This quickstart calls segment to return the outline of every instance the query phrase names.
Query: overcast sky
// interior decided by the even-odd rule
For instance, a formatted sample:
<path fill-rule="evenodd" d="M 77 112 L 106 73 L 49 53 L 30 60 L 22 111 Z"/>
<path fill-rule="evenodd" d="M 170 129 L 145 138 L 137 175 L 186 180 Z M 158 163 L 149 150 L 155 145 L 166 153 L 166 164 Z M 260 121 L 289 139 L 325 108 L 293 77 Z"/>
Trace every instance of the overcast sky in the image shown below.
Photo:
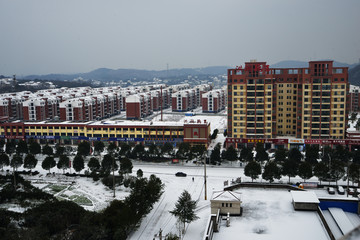
<path fill-rule="evenodd" d="M 244 62 L 254 59 L 272 64 L 284 60 L 297 60 L 306 61 L 322 59 L 331 59 L 352 64 L 358 62 L 360 57 L 360 0 L 175 0 L 7 0 L 0 0 L 0 75 L 10 75 L 87 72 L 102 67 L 115 69 L 122 68 L 130 68 L 154 70 L 165 70 L 168 64 L 170 68 L 243 65 Z"/>

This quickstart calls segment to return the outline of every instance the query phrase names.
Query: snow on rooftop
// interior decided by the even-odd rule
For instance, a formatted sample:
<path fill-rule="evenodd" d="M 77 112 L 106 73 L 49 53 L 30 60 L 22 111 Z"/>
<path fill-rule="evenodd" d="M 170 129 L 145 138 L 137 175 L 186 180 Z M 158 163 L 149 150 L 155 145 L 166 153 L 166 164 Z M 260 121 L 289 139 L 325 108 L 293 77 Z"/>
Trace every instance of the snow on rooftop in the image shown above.
<path fill-rule="evenodd" d="M 291 191 L 291 194 L 294 202 L 299 203 L 320 203 L 320 202 L 317 197 L 315 193 L 316 192 L 310 191 Z"/>
<path fill-rule="evenodd" d="M 212 196 L 212 200 L 221 201 L 241 201 L 240 194 L 242 193 L 230 191 L 214 191 Z"/>

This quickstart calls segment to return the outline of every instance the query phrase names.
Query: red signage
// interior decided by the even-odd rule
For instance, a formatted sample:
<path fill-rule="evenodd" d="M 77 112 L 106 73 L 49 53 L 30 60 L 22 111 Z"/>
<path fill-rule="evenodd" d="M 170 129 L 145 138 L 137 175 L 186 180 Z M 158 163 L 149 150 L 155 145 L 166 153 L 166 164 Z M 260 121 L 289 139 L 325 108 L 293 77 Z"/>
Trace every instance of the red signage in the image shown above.
<path fill-rule="evenodd" d="M 255 65 L 245 65 L 245 68 L 242 67 L 242 65 L 238 66 L 235 67 L 236 71 L 236 72 L 241 71 L 254 72 L 252 71 L 259 72 L 268 72 L 269 70 L 269 65 L 263 65 L 257 64 Z M 255 68 L 252 67 L 255 66 Z"/>

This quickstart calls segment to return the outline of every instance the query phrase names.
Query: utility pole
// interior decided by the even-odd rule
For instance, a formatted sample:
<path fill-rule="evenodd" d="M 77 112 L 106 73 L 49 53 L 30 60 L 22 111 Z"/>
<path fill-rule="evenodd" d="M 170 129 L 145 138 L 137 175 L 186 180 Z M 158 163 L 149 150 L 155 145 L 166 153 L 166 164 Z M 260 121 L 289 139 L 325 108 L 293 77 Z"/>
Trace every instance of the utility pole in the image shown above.
<path fill-rule="evenodd" d="M 203 199 L 207 200 L 207 181 L 206 177 L 207 179 L 206 174 L 206 163 L 207 157 L 205 153 L 204 156 L 204 185 L 205 189 L 204 194 L 205 192 L 205 198 Z"/>
<path fill-rule="evenodd" d="M 163 105 L 162 107 L 163 103 L 163 101 L 162 97 L 163 99 L 162 94 L 162 84 L 161 86 L 160 97 L 160 101 L 161 115 L 161 121 L 163 121 Z"/>
<path fill-rule="evenodd" d="M 112 161 L 113 175 L 113 198 L 115 198 L 115 183 L 114 168 L 114 160 L 115 162 L 113 155 L 112 157 Z"/>

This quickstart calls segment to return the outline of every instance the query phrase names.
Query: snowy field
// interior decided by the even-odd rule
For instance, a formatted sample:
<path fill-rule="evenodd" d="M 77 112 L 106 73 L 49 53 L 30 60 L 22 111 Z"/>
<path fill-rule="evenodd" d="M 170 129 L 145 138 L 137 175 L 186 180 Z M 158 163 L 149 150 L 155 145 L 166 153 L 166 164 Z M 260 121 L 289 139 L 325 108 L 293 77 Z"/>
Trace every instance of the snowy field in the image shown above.
<path fill-rule="evenodd" d="M 133 176 L 138 169 L 142 169 L 146 178 L 153 173 L 160 178 L 165 185 L 164 192 L 159 202 L 155 204 L 153 209 L 143 220 L 140 227 L 128 238 L 132 240 L 151 239 L 162 229 L 164 234 L 171 232 L 177 234 L 176 220 L 169 212 L 173 209 L 182 191 L 186 190 L 192 195 L 192 199 L 198 201 L 196 213 L 200 218 L 188 226 L 184 239 L 190 240 L 197 239 L 202 239 L 210 213 L 210 200 L 213 191 L 222 190 L 224 181 L 241 177 L 243 181 L 252 181 L 244 175 L 243 170 L 238 164 L 218 166 L 207 166 L 207 200 L 205 200 L 204 179 L 204 167 L 189 163 L 174 165 L 169 163 L 157 164 L 139 162 L 134 161 Z M 231 217 L 230 227 L 226 227 L 223 221 L 219 233 L 215 233 L 214 240 L 229 239 L 266 239 L 270 240 L 281 239 L 327 239 L 327 236 L 316 214 L 311 212 L 294 211 L 291 202 L 291 194 L 286 190 L 251 189 L 246 188 L 237 190 L 241 192 L 243 204 L 243 217 Z M 57 168 L 50 169 L 55 175 L 46 176 L 47 171 L 41 169 L 41 161 L 36 168 L 42 176 L 29 177 L 35 186 L 52 193 L 60 199 L 67 199 L 77 202 L 87 210 L 98 211 L 105 208 L 113 199 L 113 192 L 99 181 L 95 182 L 90 178 L 70 177 L 63 176 Z M 129 189 L 122 187 L 116 187 L 116 199 L 122 199 L 129 194 Z M 324 189 L 315 191 L 317 195 L 330 197 Z M 188 177 L 176 177 L 175 173 L 180 171 L 186 173 Z M 26 210 L 14 207 L 10 208 L 15 211 L 21 211 Z M 346 198 L 346 194 L 341 196 L 336 194 L 335 198 Z M 292 178 L 293 182 L 302 180 L 299 178 Z M 287 176 L 281 180 L 286 183 Z M 316 181 L 315 178 L 308 181 Z"/>

